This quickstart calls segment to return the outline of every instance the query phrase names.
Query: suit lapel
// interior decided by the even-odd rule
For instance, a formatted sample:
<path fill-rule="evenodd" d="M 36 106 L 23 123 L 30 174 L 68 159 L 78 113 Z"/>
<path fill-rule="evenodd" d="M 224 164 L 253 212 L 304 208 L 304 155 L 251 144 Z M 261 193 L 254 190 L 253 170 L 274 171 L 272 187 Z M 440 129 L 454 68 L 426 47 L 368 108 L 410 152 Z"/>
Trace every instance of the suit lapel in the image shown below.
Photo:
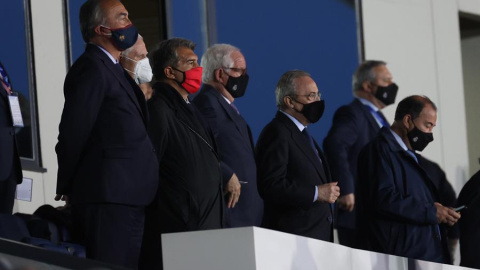
<path fill-rule="evenodd" d="M 109 63 L 107 62 L 105 63 L 108 69 L 113 73 L 120 83 L 123 89 L 134 103 L 141 115 L 144 120 L 145 120 L 142 110 L 138 101 L 138 99 L 135 93 L 135 89 L 130 85 L 127 78 L 126 79 L 127 74 L 123 73 L 123 74 L 119 72 L 113 63 Z"/>
<path fill-rule="evenodd" d="M 187 104 L 180 95 L 177 91 L 170 86 L 165 83 L 163 87 L 164 89 L 163 94 L 167 97 L 175 112 L 176 117 L 190 130 L 200 136 L 203 140 L 203 141 L 207 142 L 212 149 L 214 149 L 212 142 L 207 135 L 207 132 L 198 118 L 198 112 L 195 112 L 194 104 Z"/>
<path fill-rule="evenodd" d="M 376 120 L 373 116 L 372 114 L 366 106 L 361 103 L 358 99 L 355 99 L 354 102 L 355 106 L 363 113 L 368 122 L 370 126 L 370 130 L 373 130 L 376 135 L 380 129 L 380 128 Z"/>
<path fill-rule="evenodd" d="M 138 99 L 134 91 L 136 90 L 129 82 L 126 76 L 130 76 L 127 74 L 125 74 L 125 71 L 121 72 L 119 68 L 114 64 L 108 56 L 95 45 L 89 44 L 87 49 L 93 53 L 97 54 L 106 67 L 117 79 L 124 90 L 135 105 L 144 121 L 146 124 L 146 119 L 143 112 Z"/>
<path fill-rule="evenodd" d="M 397 152 L 400 152 L 400 155 L 405 159 L 411 164 L 417 168 L 417 169 L 423 177 L 421 178 L 424 180 L 425 184 L 432 194 L 432 199 L 434 198 L 438 198 L 438 192 L 433 182 L 428 174 L 418 162 L 399 145 L 393 136 L 388 129 L 389 128 L 382 128 L 383 136 L 385 137 L 389 144 L 392 149 Z M 418 160 L 420 158 L 416 155 Z"/>
<path fill-rule="evenodd" d="M 236 128 L 244 138 L 244 143 L 250 142 L 250 138 L 249 134 L 244 133 L 249 131 L 247 130 L 246 130 L 240 126 L 242 124 L 239 122 L 244 121 L 237 113 L 221 94 L 216 91 L 213 87 L 209 87 L 209 88 L 204 89 L 207 90 L 209 94 L 213 95 L 219 103 L 222 108 L 235 125 Z M 249 148 L 252 148 L 252 145 L 245 145 Z M 248 124 L 244 123 L 247 128 L 248 130 Z"/>
<path fill-rule="evenodd" d="M 281 112 L 277 112 L 277 116 L 286 126 L 290 131 L 293 142 L 297 145 L 300 150 L 306 155 L 308 159 L 314 166 L 317 172 L 320 177 L 322 183 L 326 183 L 329 181 L 326 177 L 325 172 L 320 162 L 319 158 L 314 151 L 305 137 L 300 131 L 296 125 L 286 116 Z M 318 151 L 318 146 L 317 149 Z"/>
<path fill-rule="evenodd" d="M 6 102 L 8 102 L 8 98 L 7 93 L 3 86 L 3 84 L 2 86 L 0 82 L 0 94 L 1 98 L 5 99 Z"/>

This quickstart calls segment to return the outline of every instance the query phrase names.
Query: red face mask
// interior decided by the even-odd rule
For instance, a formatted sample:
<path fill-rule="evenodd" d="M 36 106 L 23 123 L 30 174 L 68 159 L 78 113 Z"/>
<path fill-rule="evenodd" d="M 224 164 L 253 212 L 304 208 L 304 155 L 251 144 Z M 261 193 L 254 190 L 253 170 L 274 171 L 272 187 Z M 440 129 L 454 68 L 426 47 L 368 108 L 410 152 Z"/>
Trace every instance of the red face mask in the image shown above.
<path fill-rule="evenodd" d="M 183 78 L 182 82 L 176 82 L 180 85 L 190 94 L 196 93 L 200 88 L 202 79 L 202 74 L 203 68 L 201 67 L 192 68 L 192 69 L 186 71 L 182 71 L 172 67 L 174 69 L 178 71 L 183 73 Z"/>

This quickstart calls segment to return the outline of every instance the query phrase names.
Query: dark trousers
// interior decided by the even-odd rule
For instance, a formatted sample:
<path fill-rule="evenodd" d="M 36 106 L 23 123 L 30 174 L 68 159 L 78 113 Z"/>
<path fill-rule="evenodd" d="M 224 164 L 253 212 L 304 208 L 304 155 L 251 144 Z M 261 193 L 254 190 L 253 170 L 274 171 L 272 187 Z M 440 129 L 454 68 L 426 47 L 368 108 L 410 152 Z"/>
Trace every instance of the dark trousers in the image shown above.
<path fill-rule="evenodd" d="M 353 248 L 360 248 L 359 245 L 358 241 L 357 230 L 354 229 L 338 228 L 337 229 L 339 241 L 340 244 L 346 246 Z"/>
<path fill-rule="evenodd" d="M 0 181 L 0 213 L 3 214 L 7 214 L 11 215 L 13 211 L 14 201 L 17 183 L 17 176 L 14 169 L 13 171 L 12 169 L 12 175 L 8 178 L 6 180 Z"/>
<path fill-rule="evenodd" d="M 87 258 L 89 258 L 116 265 L 127 267 L 131 269 L 137 269 L 144 227 L 145 209 L 144 207 L 129 206 L 116 204 L 77 204 L 72 206 L 72 212 L 74 231 L 74 239 L 81 244 L 85 245 Z"/>

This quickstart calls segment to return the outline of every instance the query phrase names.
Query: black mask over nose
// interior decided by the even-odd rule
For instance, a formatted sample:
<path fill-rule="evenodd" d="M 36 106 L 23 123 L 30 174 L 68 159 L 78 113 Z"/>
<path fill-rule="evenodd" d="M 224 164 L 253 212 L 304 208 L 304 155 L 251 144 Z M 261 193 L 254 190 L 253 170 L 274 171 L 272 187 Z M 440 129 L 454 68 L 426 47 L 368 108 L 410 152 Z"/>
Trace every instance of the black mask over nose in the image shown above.
<path fill-rule="evenodd" d="M 433 133 L 427 133 L 420 130 L 414 125 L 414 128 L 409 132 L 407 134 L 410 144 L 413 150 L 419 151 L 423 151 L 428 144 L 434 140 L 433 135 Z"/>
<path fill-rule="evenodd" d="M 396 96 L 399 88 L 394 82 L 386 87 L 378 86 L 375 95 L 375 97 L 387 106 L 392 104 L 395 102 Z"/>
<path fill-rule="evenodd" d="M 321 100 L 306 104 L 300 102 L 294 99 L 297 102 L 303 105 L 303 109 L 301 111 L 297 111 L 302 114 L 303 114 L 310 123 L 315 123 L 319 120 L 320 120 L 323 115 L 325 108 L 325 101 Z"/>

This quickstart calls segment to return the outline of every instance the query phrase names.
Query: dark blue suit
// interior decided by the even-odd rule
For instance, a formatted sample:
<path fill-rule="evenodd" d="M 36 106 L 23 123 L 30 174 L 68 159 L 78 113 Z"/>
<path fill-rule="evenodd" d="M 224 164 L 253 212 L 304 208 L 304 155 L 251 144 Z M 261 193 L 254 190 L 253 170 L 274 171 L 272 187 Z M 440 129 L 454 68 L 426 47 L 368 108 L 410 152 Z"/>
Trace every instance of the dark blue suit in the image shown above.
<path fill-rule="evenodd" d="M 128 74 L 124 72 L 119 64 L 114 64 L 110 58 L 95 45 L 88 44 L 84 53 L 74 64 L 66 76 L 64 87 L 65 103 L 59 128 L 58 142 L 56 148 L 58 163 L 57 193 L 70 195 L 73 208 L 72 213 L 76 227 L 77 239 L 84 241 L 87 247 L 87 257 L 135 268 L 141 243 L 145 206 L 153 201 L 158 185 L 158 164 L 154 150 L 147 133 L 148 114 L 144 95 Z"/>
<path fill-rule="evenodd" d="M 459 221 L 460 233 L 460 248 L 461 260 L 460 265 L 462 266 L 480 269 L 480 258 L 479 254 L 480 246 L 480 170 L 465 184 L 458 197 L 458 206 L 462 205 L 466 205 L 468 208 L 461 211 L 462 216 Z"/>
<path fill-rule="evenodd" d="M 224 173 L 227 172 L 228 176 L 224 177 L 225 181 L 229 179 L 233 172 L 237 175 L 239 181 L 247 183 L 241 183 L 241 194 L 238 202 L 234 208 L 230 209 L 226 208 L 226 227 L 256 226 L 260 226 L 263 212 L 263 202 L 258 193 L 257 186 L 255 157 L 254 156 L 254 146 L 250 128 L 241 115 L 238 114 L 233 107 L 229 105 L 225 99 L 218 91 L 208 84 L 204 84 L 201 91 L 196 97 L 193 102 L 201 112 L 208 122 L 213 133 L 218 147 L 219 154 L 224 166 Z"/>
<path fill-rule="evenodd" d="M 357 99 L 354 99 L 350 104 L 340 107 L 335 113 L 332 126 L 328 134 L 323 143 L 323 147 L 330 166 L 333 181 L 337 181 L 340 188 L 341 195 L 355 193 L 355 189 L 357 181 L 357 165 L 358 155 L 362 148 L 375 137 L 380 129 L 378 124 L 368 108 Z M 345 244 L 353 247 L 357 246 L 356 236 L 355 232 L 356 228 L 355 216 L 356 206 L 352 212 L 342 210 L 337 208 L 336 227 L 339 228 L 339 238 L 341 244 Z M 352 232 L 344 236 L 342 228 Z"/>
<path fill-rule="evenodd" d="M 158 193 L 155 203 L 147 209 L 144 238 L 139 269 L 162 269 L 161 234 L 166 233 L 218 229 L 222 228 L 224 223 L 222 169 L 214 137 L 207 124 L 193 103 L 187 104 L 179 92 L 166 82 L 157 82 L 153 87 L 154 91 L 152 97 L 148 102 L 151 121 L 148 131 L 157 154 L 159 165 L 159 184 Z"/>
<path fill-rule="evenodd" d="M 15 132 L 15 128 L 13 127 L 11 111 L 9 105 L 8 94 L 0 82 L 0 213 L 8 214 L 12 214 L 12 211 L 14 203 L 14 197 L 17 184 L 22 182 L 22 171 L 16 143 Z M 0 65 L 3 67 L 0 61 Z"/>
<path fill-rule="evenodd" d="M 440 231 L 436 215 L 437 210 L 434 204 L 436 200 L 436 193 L 435 188 L 428 175 L 416 161 L 396 141 L 389 128 L 383 127 L 376 138 L 366 145 L 359 155 L 358 163 L 359 173 L 359 181 L 357 187 L 357 217 L 358 227 L 364 248 L 370 250 L 400 256 L 442 263 L 449 263 L 448 252 L 446 245 L 446 238 Z"/>
<path fill-rule="evenodd" d="M 263 129 L 256 146 L 257 174 L 259 192 L 264 200 L 265 207 L 262 227 L 327 241 L 333 241 L 332 209 L 330 204 L 317 201 L 313 202 L 316 186 L 330 182 L 330 175 L 326 161 L 319 146 L 314 142 L 319 155 L 317 156 L 309 142 L 292 120 L 279 111 L 271 122 Z M 319 160 L 319 156 L 322 160 L 322 165 Z"/>
<path fill-rule="evenodd" d="M 455 207 L 457 204 L 456 200 L 457 200 L 455 192 L 452 186 L 447 179 L 445 173 L 438 164 L 434 162 L 429 160 L 417 153 L 416 155 L 418 159 L 419 163 L 429 176 L 432 182 L 436 189 L 438 196 L 438 202 L 447 207 Z M 448 237 L 451 239 L 458 239 L 460 234 L 459 229 L 458 223 L 452 227 L 446 226 L 442 226 L 447 232 Z"/>

